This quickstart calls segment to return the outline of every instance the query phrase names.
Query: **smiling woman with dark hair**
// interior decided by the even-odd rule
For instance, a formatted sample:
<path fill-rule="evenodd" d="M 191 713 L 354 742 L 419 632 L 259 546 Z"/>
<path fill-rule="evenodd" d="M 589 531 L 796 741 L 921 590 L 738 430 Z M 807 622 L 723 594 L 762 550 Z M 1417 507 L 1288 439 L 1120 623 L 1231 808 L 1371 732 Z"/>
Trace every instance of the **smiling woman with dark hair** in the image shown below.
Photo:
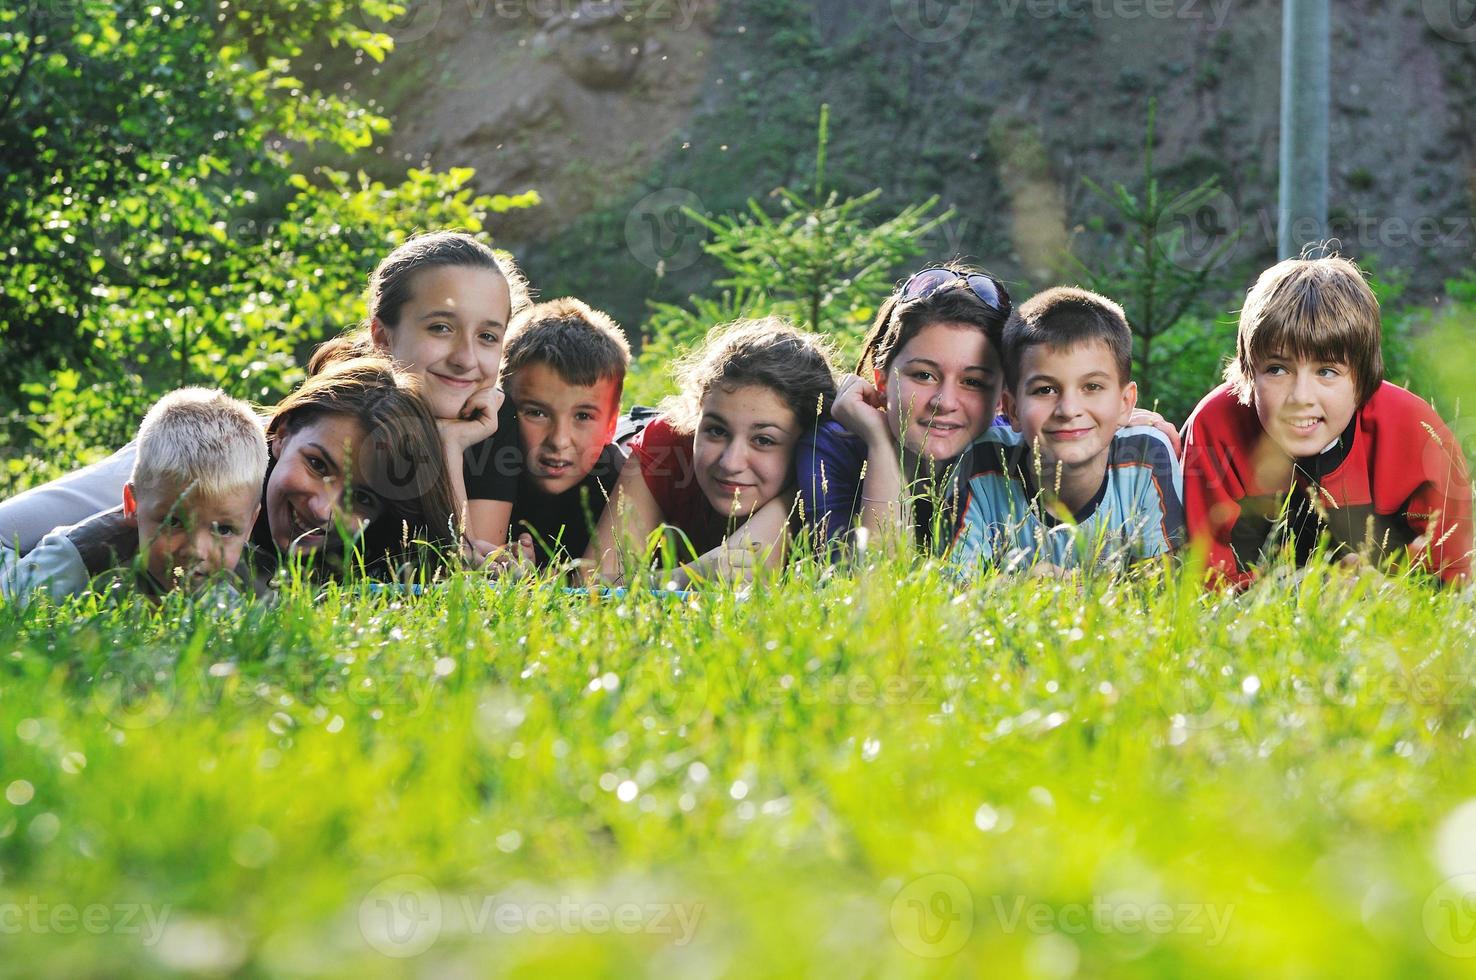
<path fill-rule="evenodd" d="M 842 378 L 830 418 L 801 440 L 795 461 L 804 514 L 822 541 L 836 540 L 859 524 L 873 534 L 908 529 L 925 548 L 946 546 L 954 521 L 957 463 L 966 450 L 995 420 L 1001 394 L 1000 335 L 1011 308 L 1010 296 L 998 279 L 958 264 L 923 269 L 908 279 L 881 305 L 863 349 L 856 374 Z"/>

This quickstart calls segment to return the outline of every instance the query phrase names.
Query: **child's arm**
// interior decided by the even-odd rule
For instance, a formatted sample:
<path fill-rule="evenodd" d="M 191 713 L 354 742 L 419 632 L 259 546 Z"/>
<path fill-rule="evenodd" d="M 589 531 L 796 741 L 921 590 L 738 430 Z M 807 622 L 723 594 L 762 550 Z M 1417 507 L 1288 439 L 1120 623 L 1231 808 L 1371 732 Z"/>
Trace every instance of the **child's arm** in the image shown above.
<path fill-rule="evenodd" d="M 994 561 L 994 538 L 991 517 L 986 511 L 982 494 L 976 492 L 976 488 L 971 485 L 966 489 L 967 495 L 957 532 L 948 552 L 948 558 L 963 574 L 973 574 Z"/>
<path fill-rule="evenodd" d="M 831 411 L 832 417 L 865 443 L 867 451 L 865 474 L 861 487 L 860 525 L 876 541 L 896 539 L 906 543 L 911 543 L 910 517 L 903 491 L 903 479 L 898 450 L 892 438 L 885 414 L 886 398 L 871 384 L 858 376 L 848 374 L 841 382 Z"/>
<path fill-rule="evenodd" d="M 1199 422 L 1197 414 L 1187 424 L 1183 440 L 1183 498 L 1185 531 L 1191 546 L 1206 549 L 1206 571 L 1217 580 L 1236 587 L 1248 585 L 1255 575 L 1249 570 L 1241 567 L 1231 544 L 1231 536 L 1242 510 L 1234 476 L 1224 447 L 1216 446 Z"/>
<path fill-rule="evenodd" d="M 43 589 L 54 599 L 86 592 L 94 576 L 132 558 L 137 548 L 137 524 L 119 507 L 97 514 L 78 524 L 57 528 L 42 538 L 32 550 L 19 559 L 8 549 L 0 549 L 0 595 L 24 606 L 35 591 Z"/>
<path fill-rule="evenodd" d="M 514 439 L 511 409 L 504 410 L 505 396 L 501 389 L 489 388 L 474 393 L 467 401 L 459 418 L 439 421 L 457 513 L 464 524 L 464 537 L 478 546 L 503 547 L 508 543 L 513 503 L 512 498 L 516 477 L 501 471 L 510 461 L 503 458 L 510 439 Z M 470 486 L 469 473 L 476 484 Z"/>
<path fill-rule="evenodd" d="M 643 554 L 648 536 L 662 523 L 663 515 L 646 482 L 639 459 L 631 459 L 624 467 L 597 526 L 595 535 L 584 557 L 588 575 L 610 584 L 621 584 L 624 574 L 624 553 Z"/>
<path fill-rule="evenodd" d="M 682 566 L 674 577 L 678 587 L 712 579 L 742 585 L 752 580 L 756 567 L 779 569 L 783 564 L 788 538 L 788 525 L 793 506 L 794 494 L 790 492 L 781 494 L 761 507 L 719 545 L 692 562 Z"/>
<path fill-rule="evenodd" d="M 1470 578 L 1473 542 L 1472 523 L 1472 490 L 1460 446 L 1453 433 L 1430 411 L 1434 421 L 1429 424 L 1428 441 L 1422 454 L 1423 466 L 1426 478 L 1411 497 L 1406 509 L 1406 520 L 1418 536 L 1415 544 L 1411 545 L 1411 556 L 1418 563 L 1448 582 Z"/>

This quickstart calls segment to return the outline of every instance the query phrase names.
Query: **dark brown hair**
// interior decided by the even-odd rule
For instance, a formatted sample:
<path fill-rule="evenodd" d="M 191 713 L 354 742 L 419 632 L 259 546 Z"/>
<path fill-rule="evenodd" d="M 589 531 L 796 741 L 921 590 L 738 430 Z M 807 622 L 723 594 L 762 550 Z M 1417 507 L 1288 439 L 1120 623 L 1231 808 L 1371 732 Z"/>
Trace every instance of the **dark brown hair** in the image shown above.
<path fill-rule="evenodd" d="M 523 367 L 536 363 L 546 364 L 567 384 L 585 387 L 607 378 L 615 379 L 617 394 L 623 382 L 630 359 L 629 347 L 623 330 L 609 315 L 573 298 L 562 298 L 534 305 L 510 328 L 504 342 L 501 372 L 504 384 Z"/>
<path fill-rule="evenodd" d="M 809 429 L 827 417 L 837 391 L 826 340 L 815 334 L 799 331 L 781 317 L 739 321 L 712 331 L 701 347 L 678 363 L 677 374 L 681 392 L 661 405 L 664 412 L 676 430 L 691 433 L 696 427 L 704 398 L 715 387 L 763 386 L 774 392 L 792 412 L 801 430 Z"/>
<path fill-rule="evenodd" d="M 1003 304 L 1002 309 L 994 309 L 984 303 L 966 286 L 940 289 L 925 297 L 904 302 L 900 298 L 901 284 L 881 306 L 867 335 L 856 372 L 871 381 L 870 372 L 886 375 L 900 350 L 924 328 L 935 323 L 955 322 L 973 325 L 983 332 L 996 352 L 1000 350 L 1002 329 L 1011 307 L 1007 291 L 995 277 L 959 263 L 946 263 L 938 267 L 956 272 L 961 279 L 975 273 L 987 276 L 995 285 Z"/>
<path fill-rule="evenodd" d="M 1370 398 L 1385 379 L 1381 347 L 1381 318 L 1379 302 L 1355 263 L 1338 255 L 1314 259 L 1287 259 L 1264 271 L 1250 290 L 1240 316 L 1236 356 L 1226 367 L 1225 377 L 1242 404 L 1251 405 L 1256 363 L 1278 356 L 1346 364 L 1354 374 L 1360 406 Z"/>
<path fill-rule="evenodd" d="M 384 502 L 383 511 L 365 530 L 359 542 L 367 564 L 380 567 L 406 558 L 404 542 L 423 541 L 449 554 L 458 551 L 461 539 L 455 527 L 455 507 L 438 425 L 420 394 L 420 382 L 415 376 L 395 368 L 387 357 L 372 356 L 331 363 L 278 404 L 266 429 L 269 443 L 326 414 L 352 417 L 365 431 L 361 452 L 369 454 L 362 469 L 371 490 Z"/>
<path fill-rule="evenodd" d="M 1021 366 L 1026 349 L 1042 345 L 1061 351 L 1092 340 L 1101 340 L 1109 350 L 1121 384 L 1127 384 L 1131 377 L 1132 357 L 1132 333 L 1123 309 L 1112 300 L 1093 292 L 1073 287 L 1055 287 L 1038 294 L 1016 308 L 1005 325 L 1003 336 L 1002 365 L 1006 387 L 1013 391 L 1020 382 Z"/>
<path fill-rule="evenodd" d="M 468 234 L 452 231 L 438 231 L 411 237 L 385 257 L 374 270 L 369 279 L 368 318 L 359 327 L 318 345 L 308 361 L 308 372 L 314 374 L 333 361 L 376 354 L 369 327 L 376 318 L 388 329 L 397 328 L 403 307 L 412 295 L 415 276 L 425 270 L 446 267 L 480 268 L 496 272 L 507 282 L 511 301 L 509 323 L 531 304 L 530 288 L 526 279 L 509 256 L 497 252 Z"/>

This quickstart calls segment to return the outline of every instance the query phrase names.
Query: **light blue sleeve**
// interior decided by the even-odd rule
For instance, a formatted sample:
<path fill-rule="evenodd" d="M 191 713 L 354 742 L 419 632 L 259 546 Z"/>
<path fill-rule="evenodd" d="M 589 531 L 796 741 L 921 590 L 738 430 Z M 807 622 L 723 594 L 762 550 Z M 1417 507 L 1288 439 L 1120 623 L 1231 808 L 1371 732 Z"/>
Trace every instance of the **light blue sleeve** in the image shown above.
<path fill-rule="evenodd" d="M 32 550 L 52 529 L 78 523 L 97 513 L 117 506 L 121 503 L 123 486 L 131 477 L 137 450 L 136 439 L 101 461 L 0 502 L 0 544 L 23 555 Z"/>
<path fill-rule="evenodd" d="M 975 481 L 970 481 L 966 488 L 966 502 L 959 529 L 949 553 L 950 561 L 962 572 L 969 574 L 976 573 L 994 558 L 993 536 L 990 517 L 984 504 L 985 495 Z"/>
<path fill-rule="evenodd" d="M 54 599 L 86 592 L 91 580 L 80 552 L 67 534 L 70 528 L 56 529 L 44 536 L 30 552 L 21 557 L 8 547 L 0 547 L 0 596 L 19 605 L 26 605 L 37 590 L 44 590 Z"/>

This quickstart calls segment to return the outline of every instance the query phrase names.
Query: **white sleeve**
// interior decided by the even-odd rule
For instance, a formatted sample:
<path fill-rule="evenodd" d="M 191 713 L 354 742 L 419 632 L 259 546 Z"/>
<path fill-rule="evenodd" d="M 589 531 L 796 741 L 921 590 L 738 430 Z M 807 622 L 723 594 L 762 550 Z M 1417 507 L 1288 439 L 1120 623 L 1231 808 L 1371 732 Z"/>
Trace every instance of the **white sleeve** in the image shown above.
<path fill-rule="evenodd" d="M 123 486 L 131 478 L 137 447 L 135 439 L 107 458 L 68 475 L 34 488 L 0 503 L 0 545 L 21 555 L 27 554 L 53 529 L 78 523 L 95 514 L 116 507 L 121 503 Z"/>

